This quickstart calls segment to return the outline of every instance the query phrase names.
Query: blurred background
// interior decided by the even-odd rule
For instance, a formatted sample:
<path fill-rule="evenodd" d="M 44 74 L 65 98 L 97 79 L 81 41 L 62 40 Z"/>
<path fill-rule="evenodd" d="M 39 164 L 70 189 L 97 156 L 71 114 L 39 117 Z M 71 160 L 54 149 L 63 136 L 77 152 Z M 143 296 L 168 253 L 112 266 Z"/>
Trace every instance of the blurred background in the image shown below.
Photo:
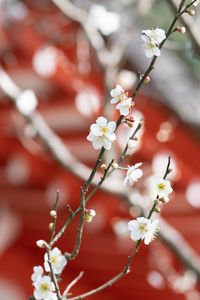
<path fill-rule="evenodd" d="M 110 105 L 109 91 L 118 83 L 131 93 L 150 62 L 144 55 L 141 45 L 141 30 L 154 27 L 167 29 L 174 15 L 178 0 L 120 0 L 100 1 L 36 0 L 32 1 L 0 0 L 0 7 L 0 279 L 0 300 L 26 300 L 34 293 L 30 279 L 33 266 L 43 264 L 43 250 L 36 247 L 35 240 L 51 238 L 48 224 L 52 221 L 49 213 L 55 201 L 57 188 L 60 192 L 57 228 L 61 228 L 68 217 L 67 203 L 74 209 L 79 205 L 80 185 L 87 176 L 88 168 L 93 166 L 98 154 L 86 139 L 90 125 L 101 114 L 117 121 L 118 115 Z M 98 191 L 87 206 L 95 209 L 97 214 L 92 223 L 85 225 L 81 250 L 76 260 L 69 262 L 62 275 L 61 290 L 81 272 L 85 274 L 72 290 L 73 296 L 86 292 L 104 283 L 123 269 L 127 258 L 134 246 L 127 231 L 127 221 L 138 216 L 142 208 L 148 210 L 150 204 L 144 181 L 153 174 L 161 175 L 165 171 L 168 156 L 171 155 L 173 171 L 170 175 L 174 190 L 169 203 L 161 208 L 161 226 L 160 237 L 149 246 L 142 246 L 133 263 L 132 272 L 113 286 L 94 296 L 90 299 L 148 299 L 178 299 L 200 300 L 199 281 L 200 273 L 200 158 L 199 128 L 200 124 L 200 59 L 200 16 L 197 5 L 195 17 L 185 14 L 179 22 L 187 28 L 186 34 L 174 33 L 166 43 L 151 75 L 151 81 L 142 88 L 135 101 L 134 126 L 143 118 L 144 124 L 138 135 L 139 142 L 127 160 L 127 165 L 143 161 L 144 180 L 124 192 L 118 183 L 125 175 L 116 173 L 104 190 Z M 116 143 L 105 157 L 105 163 L 114 157 L 119 157 L 126 139 L 134 128 L 123 125 L 118 128 Z M 75 241 L 78 217 L 70 225 L 66 233 L 56 245 L 63 251 L 72 251 Z M 17 101 L 20 91 L 29 89 L 23 102 Z"/>

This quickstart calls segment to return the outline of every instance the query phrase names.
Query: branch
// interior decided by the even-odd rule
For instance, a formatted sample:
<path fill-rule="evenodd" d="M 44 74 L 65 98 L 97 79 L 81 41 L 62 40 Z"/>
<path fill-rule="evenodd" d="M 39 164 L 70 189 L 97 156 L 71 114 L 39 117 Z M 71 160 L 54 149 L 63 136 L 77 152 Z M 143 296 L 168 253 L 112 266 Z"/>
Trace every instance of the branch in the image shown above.
<path fill-rule="evenodd" d="M 53 227 L 52 229 L 50 241 L 52 241 L 55 233 L 55 229 L 57 216 L 57 207 L 59 199 L 59 190 L 57 190 L 56 195 L 56 200 L 54 205 L 54 209 L 56 213 L 56 216 L 53 217 Z"/>
<path fill-rule="evenodd" d="M 51 272 L 51 278 L 53 283 L 55 287 L 56 293 L 58 300 L 62 300 L 62 296 L 61 296 L 59 287 L 57 281 L 55 273 L 54 273 L 51 261 L 50 253 L 51 249 L 50 249 L 49 245 L 46 245 L 46 249 L 48 257 L 48 262 Z"/>
<path fill-rule="evenodd" d="M 117 275 L 102 285 L 97 288 L 90 291 L 81 295 L 71 298 L 68 299 L 72 300 L 78 300 L 83 299 L 87 297 L 95 294 L 110 286 L 111 286 L 120 279 L 130 272 L 130 265 L 133 258 L 138 251 L 142 240 L 139 240 L 137 243 L 135 248 L 128 258 L 127 262 L 123 270 Z"/>
<path fill-rule="evenodd" d="M 179 17 L 181 21 L 186 28 L 189 35 L 190 35 L 190 39 L 191 39 L 195 47 L 199 54 L 200 54 L 200 32 L 199 28 L 195 22 L 193 17 L 192 17 L 187 14 L 183 14 Z M 173 0 L 167 0 L 166 2 L 171 6 L 174 12 L 178 11 L 177 10 L 177 2 L 179 1 Z"/>
<path fill-rule="evenodd" d="M 82 187 L 81 187 L 80 204 L 80 212 L 79 225 L 77 229 L 77 234 L 76 243 L 73 251 L 70 255 L 66 255 L 68 260 L 69 259 L 71 260 L 74 259 L 76 257 L 79 251 L 81 243 L 83 230 L 84 223 L 85 205 L 85 193 Z"/>
<path fill-rule="evenodd" d="M 69 291 L 72 287 L 73 286 L 81 279 L 84 273 L 82 270 L 79 275 L 69 284 L 63 294 L 64 297 L 68 295 L 67 294 L 69 293 Z"/>
<path fill-rule="evenodd" d="M 54 160 L 66 170 L 70 172 L 82 180 L 86 181 L 91 170 L 81 163 L 76 160 L 69 152 L 59 137 L 55 135 L 53 131 L 49 128 L 45 121 L 39 113 L 32 113 L 28 118 L 20 112 L 24 117 L 29 124 L 34 128 L 40 140 L 43 144 L 44 148 L 48 150 L 51 154 Z M 193 270 L 200 280 L 200 259 L 196 253 L 192 249 L 184 238 L 173 228 L 175 235 L 172 236 L 167 234 L 166 226 L 162 227 L 164 221 L 160 218 L 160 225 L 161 223 L 159 234 L 160 238 L 164 240 L 169 248 L 171 248 L 173 252 L 175 252 L 179 258 L 189 269 Z M 16 106 L 16 101 L 17 97 L 21 92 L 20 88 L 17 86 L 7 74 L 7 73 L 0 68 L 0 86 L 3 92 L 9 97 L 10 97 L 14 105 Z M 133 206 L 133 202 L 132 199 L 134 195 L 134 192 L 128 192 L 121 188 L 120 182 L 112 180 L 112 184 L 106 183 L 100 188 L 106 192 L 107 192 L 123 199 L 129 204 L 127 205 Z M 177 240 L 176 242 L 176 236 L 181 236 L 183 242 L 180 248 Z M 58 233 L 53 241 L 56 242 L 62 234 L 62 232 Z M 63 228 L 63 233 L 72 218 L 71 216 Z M 94 177 L 93 182 L 94 185 L 98 184 L 98 179 L 97 181 Z M 73 216 L 80 212 L 74 211 Z M 189 255 L 188 257 L 188 253 L 193 253 L 193 255 Z M 173 227 L 168 225 L 171 229 Z M 166 221 L 164 224 L 167 225 Z M 50 243 L 51 247 L 53 245 Z"/>

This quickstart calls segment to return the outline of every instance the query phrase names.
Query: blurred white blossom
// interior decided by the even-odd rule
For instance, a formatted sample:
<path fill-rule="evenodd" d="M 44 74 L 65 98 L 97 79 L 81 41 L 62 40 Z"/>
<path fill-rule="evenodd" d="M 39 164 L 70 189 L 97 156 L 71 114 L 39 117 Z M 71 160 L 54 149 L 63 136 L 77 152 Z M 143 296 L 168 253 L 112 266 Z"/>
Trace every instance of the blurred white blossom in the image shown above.
<path fill-rule="evenodd" d="M 194 2 L 193 5 L 196 6 L 200 3 L 200 0 L 198 0 Z"/>
<path fill-rule="evenodd" d="M 29 115 L 34 111 L 37 106 L 38 102 L 36 97 L 33 91 L 31 90 L 24 90 L 24 91 L 20 93 L 16 100 L 16 105 L 18 109 L 22 114 Z"/>
<path fill-rule="evenodd" d="M 97 4 L 92 4 L 89 12 L 88 19 L 88 26 L 94 26 L 94 25 L 100 30 L 103 35 L 109 35 L 114 32 L 118 30 L 120 26 L 120 15 L 114 12 L 111 12 L 107 11 L 105 7 L 101 5 Z"/>
<path fill-rule="evenodd" d="M 123 186 L 124 184 L 125 186 L 128 181 L 130 185 L 131 185 L 137 181 L 138 179 L 142 177 L 143 173 L 144 172 L 140 169 L 139 168 L 142 164 L 143 163 L 138 163 L 133 166 L 131 166 L 128 168 L 126 176 L 123 182 Z"/>

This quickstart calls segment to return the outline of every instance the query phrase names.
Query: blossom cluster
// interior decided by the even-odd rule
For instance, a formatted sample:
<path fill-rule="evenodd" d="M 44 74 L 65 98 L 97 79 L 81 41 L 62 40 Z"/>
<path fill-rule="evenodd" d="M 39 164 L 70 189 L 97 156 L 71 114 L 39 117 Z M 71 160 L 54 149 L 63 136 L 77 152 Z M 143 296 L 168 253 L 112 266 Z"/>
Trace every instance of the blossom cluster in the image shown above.
<path fill-rule="evenodd" d="M 155 29 L 149 30 L 143 30 L 142 33 L 141 37 L 144 42 L 144 45 L 143 45 L 146 57 L 150 58 L 154 56 L 160 56 L 160 51 L 159 46 L 162 41 L 166 39 L 165 31 L 163 29 L 157 28 Z"/>
<path fill-rule="evenodd" d="M 57 297 L 55 293 L 55 288 L 54 284 L 51 280 L 51 278 L 47 275 L 43 275 L 44 271 L 42 267 L 43 266 L 35 266 L 33 269 L 33 273 L 31 277 L 32 281 L 33 281 L 34 291 L 34 298 L 38 300 L 57 300 Z M 54 247 L 50 252 L 50 260 L 54 274 L 59 275 L 63 270 L 67 263 L 67 261 L 65 257 L 57 247 Z M 45 253 L 44 258 L 44 268 L 47 273 L 51 272 L 48 260 L 48 255 L 49 254 Z"/>

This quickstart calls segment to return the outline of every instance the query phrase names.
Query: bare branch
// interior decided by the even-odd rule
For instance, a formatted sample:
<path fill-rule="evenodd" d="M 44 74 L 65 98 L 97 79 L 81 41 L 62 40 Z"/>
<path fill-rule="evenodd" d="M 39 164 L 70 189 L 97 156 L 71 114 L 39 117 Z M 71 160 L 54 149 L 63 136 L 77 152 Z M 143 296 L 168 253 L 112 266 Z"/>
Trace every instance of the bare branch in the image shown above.
<path fill-rule="evenodd" d="M 51 272 L 51 278 L 53 283 L 55 287 L 56 293 L 58 300 L 62 300 L 62 298 L 58 284 L 57 279 L 52 266 L 50 253 L 51 251 L 50 247 L 48 246 L 50 245 L 46 246 L 46 249 L 48 258 L 48 262 Z"/>
<path fill-rule="evenodd" d="M 84 165 L 76 160 L 69 152 L 59 137 L 55 135 L 53 131 L 49 128 L 45 121 L 39 113 L 31 114 L 28 118 L 20 112 L 36 131 L 38 136 L 40 140 L 43 144 L 45 149 L 49 151 L 54 159 L 66 170 L 70 171 L 71 173 L 85 181 L 86 181 L 91 171 Z M 162 219 L 160 216 L 160 230 L 159 234 L 160 238 L 164 240 L 169 248 L 171 248 L 184 263 L 187 267 L 194 271 L 198 278 L 200 279 L 200 259 L 196 253 L 192 249 L 184 238 L 173 228 L 174 232 L 178 234 L 172 236 L 167 234 L 166 227 L 165 225 L 162 229 Z M 0 86 L 3 91 L 7 96 L 11 98 L 15 106 L 16 98 L 20 95 L 21 91 L 7 74 L 7 73 L 0 68 Z M 134 194 L 133 192 L 123 190 L 120 183 L 112 180 L 112 184 L 106 184 L 105 181 L 101 189 L 107 192 L 123 199 L 131 206 L 133 206 L 132 198 Z M 66 223 L 61 232 L 59 232 L 53 240 L 55 243 L 63 233 L 65 229 L 72 219 L 72 216 Z M 183 242 L 180 248 L 178 243 L 175 237 L 180 235 Z M 98 180 L 94 178 L 93 183 L 94 185 L 98 184 Z M 77 214 L 80 210 L 73 212 L 73 216 Z M 188 256 L 189 252 L 195 255 Z M 191 249 L 188 251 L 184 249 Z"/>
<path fill-rule="evenodd" d="M 57 190 L 56 195 L 56 200 L 54 205 L 54 209 L 56 212 L 56 216 L 53 217 L 53 228 L 52 228 L 50 241 L 52 241 L 53 238 L 55 233 L 55 229 L 57 216 L 57 207 L 59 199 L 59 190 Z"/>
<path fill-rule="evenodd" d="M 80 212 L 79 225 L 77 229 L 77 234 L 76 243 L 73 251 L 70 255 L 66 255 L 67 258 L 71 260 L 75 258 L 79 251 L 81 243 L 82 237 L 83 227 L 84 223 L 85 205 L 85 193 L 82 187 L 81 187 L 80 204 Z"/>
<path fill-rule="evenodd" d="M 200 55 L 200 32 L 199 28 L 192 17 L 187 14 L 182 14 L 180 17 L 180 19 L 183 24 L 186 28 L 188 33 L 189 34 L 191 39 L 194 44 L 194 45 Z M 167 0 L 166 2 L 171 6 L 174 12 L 178 11 L 177 10 L 178 1 L 176 0 Z"/>
<path fill-rule="evenodd" d="M 79 275 L 69 284 L 63 294 L 64 297 L 68 295 L 69 291 L 72 287 L 73 286 L 81 279 L 84 273 L 82 270 Z"/>

